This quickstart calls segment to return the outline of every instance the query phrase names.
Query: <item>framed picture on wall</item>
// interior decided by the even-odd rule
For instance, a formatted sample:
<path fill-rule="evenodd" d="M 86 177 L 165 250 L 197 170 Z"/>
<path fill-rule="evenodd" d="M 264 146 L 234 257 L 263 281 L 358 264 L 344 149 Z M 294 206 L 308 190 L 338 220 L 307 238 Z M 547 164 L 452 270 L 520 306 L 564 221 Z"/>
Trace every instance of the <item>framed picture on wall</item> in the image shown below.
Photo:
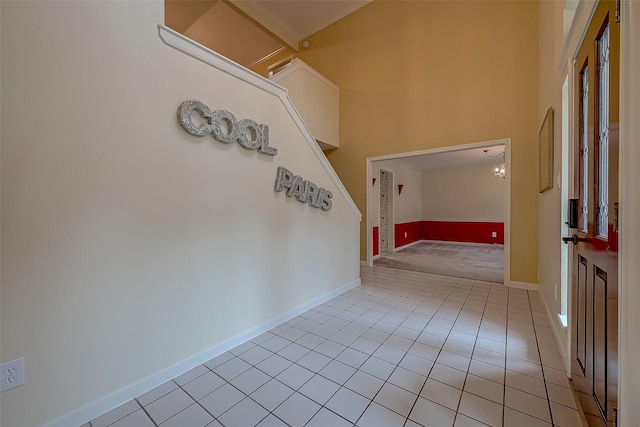
<path fill-rule="evenodd" d="M 553 186 L 553 162 L 554 140 L 554 122 L 553 107 L 550 107 L 547 111 L 540 130 L 539 133 L 539 192 L 542 193 L 552 188 Z"/>

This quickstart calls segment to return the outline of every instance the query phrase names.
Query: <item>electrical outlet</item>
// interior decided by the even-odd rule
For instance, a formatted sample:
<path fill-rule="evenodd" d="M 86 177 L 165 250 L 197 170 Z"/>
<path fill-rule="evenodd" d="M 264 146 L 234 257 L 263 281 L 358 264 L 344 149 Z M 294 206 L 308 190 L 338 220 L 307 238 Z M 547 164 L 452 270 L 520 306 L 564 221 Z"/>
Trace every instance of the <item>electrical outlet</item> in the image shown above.
<path fill-rule="evenodd" d="M 491 234 L 492 239 L 493 238 L 496 238 L 497 236 L 497 232 L 493 231 Z"/>
<path fill-rule="evenodd" d="M 0 392 L 25 384 L 25 377 L 24 358 L 20 358 L 12 361 L 0 364 Z"/>
<path fill-rule="evenodd" d="M 405 232 L 404 235 L 405 238 L 409 237 L 408 236 L 408 232 Z"/>

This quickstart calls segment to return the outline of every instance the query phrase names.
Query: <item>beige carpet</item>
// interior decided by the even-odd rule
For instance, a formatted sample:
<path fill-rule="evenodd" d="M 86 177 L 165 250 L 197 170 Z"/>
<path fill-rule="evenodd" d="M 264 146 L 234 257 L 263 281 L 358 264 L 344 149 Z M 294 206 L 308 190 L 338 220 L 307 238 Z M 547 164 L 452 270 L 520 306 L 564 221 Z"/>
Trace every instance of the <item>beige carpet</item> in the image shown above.
<path fill-rule="evenodd" d="M 374 261 L 373 265 L 416 271 L 502 283 L 504 278 L 504 247 L 500 245 L 470 245 L 450 243 L 422 242 L 405 249 L 390 254 Z"/>

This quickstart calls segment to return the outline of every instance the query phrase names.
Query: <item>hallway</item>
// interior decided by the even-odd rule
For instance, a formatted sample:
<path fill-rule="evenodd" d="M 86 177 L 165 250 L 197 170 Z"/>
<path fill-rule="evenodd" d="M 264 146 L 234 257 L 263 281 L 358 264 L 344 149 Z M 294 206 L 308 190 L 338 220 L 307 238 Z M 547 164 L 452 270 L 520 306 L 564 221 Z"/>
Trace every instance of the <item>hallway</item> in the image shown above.
<path fill-rule="evenodd" d="M 537 293 L 492 283 L 381 267 L 361 267 L 361 285 L 237 347 L 86 424 L 81 427 L 208 426 L 298 426 L 335 427 L 356 425 L 361 427 L 472 426 L 581 426 L 580 420 L 544 310 Z"/>

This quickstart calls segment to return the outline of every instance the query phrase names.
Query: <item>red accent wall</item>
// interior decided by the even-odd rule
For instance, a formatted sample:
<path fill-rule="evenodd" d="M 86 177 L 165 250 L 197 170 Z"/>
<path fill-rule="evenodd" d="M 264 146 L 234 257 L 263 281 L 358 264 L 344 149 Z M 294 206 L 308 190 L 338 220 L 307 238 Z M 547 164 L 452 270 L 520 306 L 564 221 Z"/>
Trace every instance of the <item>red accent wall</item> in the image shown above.
<path fill-rule="evenodd" d="M 377 256 L 379 253 L 379 227 L 375 226 L 373 228 L 373 256 Z"/>
<path fill-rule="evenodd" d="M 422 238 L 425 240 L 434 240 L 464 242 L 481 243 L 504 244 L 504 222 L 464 222 L 442 221 L 422 221 Z M 496 232 L 496 238 L 492 237 L 492 232 Z"/>
<path fill-rule="evenodd" d="M 396 224 L 394 228 L 395 234 L 395 243 L 394 247 L 396 248 L 418 241 L 423 239 L 422 234 L 422 221 L 415 221 L 417 222 L 412 222 Z"/>
<path fill-rule="evenodd" d="M 395 243 L 394 247 L 398 248 L 413 243 L 420 240 L 433 240 L 476 243 L 504 244 L 504 222 L 466 222 L 444 221 L 416 221 L 405 223 L 395 224 Z M 379 226 L 373 226 L 373 256 L 379 255 Z M 496 238 L 492 237 L 492 232 L 496 232 Z M 610 232 L 610 236 L 614 234 Z"/>

